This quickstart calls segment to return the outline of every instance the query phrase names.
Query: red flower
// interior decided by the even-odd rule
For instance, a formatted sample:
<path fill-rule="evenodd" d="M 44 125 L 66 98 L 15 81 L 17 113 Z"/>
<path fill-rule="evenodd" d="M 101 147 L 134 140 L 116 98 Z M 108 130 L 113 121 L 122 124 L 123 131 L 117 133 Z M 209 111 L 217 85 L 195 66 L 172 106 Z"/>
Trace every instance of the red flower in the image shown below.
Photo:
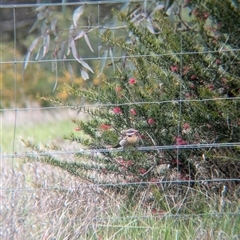
<path fill-rule="evenodd" d="M 196 9 L 195 8 L 192 12 L 192 14 L 197 15 L 199 14 L 199 11 Z"/>
<path fill-rule="evenodd" d="M 217 65 L 220 65 L 221 64 L 221 60 L 220 59 L 216 59 L 216 61 L 215 61 Z"/>
<path fill-rule="evenodd" d="M 137 116 L 137 113 L 135 109 L 130 109 L 130 114 L 135 116 L 136 114 Z"/>
<path fill-rule="evenodd" d="M 148 181 L 154 183 L 156 182 L 159 182 L 159 179 L 155 178 L 152 178 Z"/>
<path fill-rule="evenodd" d="M 205 20 L 209 17 L 209 14 L 207 12 L 203 12 L 202 15 L 202 19 Z"/>
<path fill-rule="evenodd" d="M 146 135 L 140 134 L 137 136 L 141 139 L 146 139 L 148 137 L 144 136 Z"/>
<path fill-rule="evenodd" d="M 179 175 L 181 176 L 179 176 L 181 180 L 190 180 L 190 177 L 186 175 L 182 174 Z"/>
<path fill-rule="evenodd" d="M 140 170 L 139 168 L 139 173 L 143 174 L 147 172 L 147 170 L 143 168 L 141 168 Z"/>
<path fill-rule="evenodd" d="M 116 114 L 121 114 L 122 112 L 121 108 L 120 107 L 116 107 L 113 109 L 113 113 Z"/>
<path fill-rule="evenodd" d="M 102 171 L 103 174 L 107 174 L 107 172 L 108 172 L 106 168 L 103 168 Z"/>
<path fill-rule="evenodd" d="M 191 132 L 192 131 L 190 125 L 188 123 L 184 123 L 183 126 L 183 128 L 182 133 L 187 134 Z"/>
<path fill-rule="evenodd" d="M 186 130 L 190 128 L 190 125 L 188 123 L 184 123 L 183 126 L 184 129 Z"/>
<path fill-rule="evenodd" d="M 227 83 L 227 79 L 226 78 L 222 78 L 221 80 L 225 85 Z"/>
<path fill-rule="evenodd" d="M 217 42 L 216 38 L 215 40 L 214 38 L 212 41 L 213 44 L 216 44 Z"/>
<path fill-rule="evenodd" d="M 184 0 L 184 4 L 185 3 L 183 6 L 184 8 L 187 7 L 189 2 L 191 1 L 189 0 Z"/>
<path fill-rule="evenodd" d="M 187 145 L 187 141 L 184 140 L 180 137 L 175 137 L 176 144 L 179 145 Z"/>
<path fill-rule="evenodd" d="M 213 127 L 211 124 L 207 124 L 207 128 L 210 129 Z"/>
<path fill-rule="evenodd" d="M 185 75 L 189 72 L 191 68 L 188 66 L 184 66 L 183 69 L 183 75 Z"/>
<path fill-rule="evenodd" d="M 172 162 L 172 164 L 181 165 L 183 164 L 177 159 L 174 159 Z"/>
<path fill-rule="evenodd" d="M 123 89 L 119 86 L 115 86 L 117 87 L 115 89 L 116 93 L 118 93 Z"/>
<path fill-rule="evenodd" d="M 76 127 L 75 130 L 76 131 L 81 131 L 81 128 L 80 127 Z"/>
<path fill-rule="evenodd" d="M 189 85 L 190 89 L 196 89 L 196 86 L 193 84 L 191 84 Z"/>
<path fill-rule="evenodd" d="M 200 10 L 196 9 L 195 8 L 192 12 L 192 14 L 196 16 L 197 18 L 201 20 L 205 20 L 209 17 L 209 13 L 205 12 L 201 12 Z"/>
<path fill-rule="evenodd" d="M 109 130 L 111 127 L 111 125 L 103 124 L 101 124 L 100 127 L 100 129 L 105 130 Z"/>
<path fill-rule="evenodd" d="M 170 66 L 171 71 L 173 72 L 177 72 L 178 71 L 178 67 L 174 65 L 172 66 Z"/>
<path fill-rule="evenodd" d="M 192 79 L 190 80 L 195 80 L 197 78 L 196 75 L 192 75 L 190 78 Z"/>
<path fill-rule="evenodd" d="M 154 119 L 150 118 L 147 120 L 147 121 L 149 125 L 152 125 L 156 123 Z"/>
<path fill-rule="evenodd" d="M 130 78 L 128 82 L 129 82 L 130 85 L 135 85 L 137 82 L 135 78 Z"/>
<path fill-rule="evenodd" d="M 119 164 L 120 165 L 126 168 L 127 168 L 133 165 L 134 164 L 133 161 L 129 160 L 124 160 L 120 158 L 118 159 L 117 160 L 117 161 Z"/>
<path fill-rule="evenodd" d="M 211 84 L 207 85 L 207 86 L 209 90 L 213 90 L 214 89 L 214 85 Z"/>

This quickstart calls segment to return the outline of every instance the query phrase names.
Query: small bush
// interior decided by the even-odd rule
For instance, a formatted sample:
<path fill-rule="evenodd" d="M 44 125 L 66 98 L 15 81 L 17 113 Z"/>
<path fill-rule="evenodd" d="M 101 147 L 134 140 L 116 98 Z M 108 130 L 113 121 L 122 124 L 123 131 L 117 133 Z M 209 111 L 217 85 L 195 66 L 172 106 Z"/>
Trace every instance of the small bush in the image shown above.
<path fill-rule="evenodd" d="M 168 16 L 163 9 L 153 9 L 149 6 L 149 18 L 145 18 L 143 5 L 135 8 L 132 4 L 128 11 L 116 13 L 120 22 L 127 26 L 125 34 L 121 37 L 108 30 L 101 35 L 102 41 L 108 46 L 124 54 L 109 59 L 116 69 L 114 75 L 107 76 L 102 74 L 101 79 L 97 84 L 87 88 L 76 83 L 65 85 L 68 96 L 79 98 L 95 105 L 89 106 L 68 103 L 57 98 L 47 97 L 42 98 L 53 103 L 71 107 L 91 117 L 89 121 L 75 120 L 76 128 L 86 134 L 87 138 L 80 138 L 77 133 L 66 136 L 66 140 L 78 142 L 84 150 L 76 155 L 75 162 L 63 161 L 51 155 L 40 155 L 38 161 L 62 168 L 71 174 L 120 193 L 125 197 L 130 205 L 137 203 L 149 204 L 155 209 L 174 212 L 193 213 L 203 213 L 209 209 L 222 210 L 227 201 L 235 202 L 239 190 L 240 154 L 239 146 L 240 132 L 240 124 L 239 99 L 240 95 L 239 62 L 238 52 L 239 8 L 230 1 L 203 1 L 192 0 L 181 5 L 181 1 L 175 1 Z M 114 151 L 122 130 L 131 128 L 137 129 L 139 141 L 137 146 L 132 146 Z M 206 205 L 207 199 L 217 199 L 218 206 Z M 138 10 L 141 21 L 134 21 L 134 17 Z M 28 145 L 42 153 L 36 146 Z"/>

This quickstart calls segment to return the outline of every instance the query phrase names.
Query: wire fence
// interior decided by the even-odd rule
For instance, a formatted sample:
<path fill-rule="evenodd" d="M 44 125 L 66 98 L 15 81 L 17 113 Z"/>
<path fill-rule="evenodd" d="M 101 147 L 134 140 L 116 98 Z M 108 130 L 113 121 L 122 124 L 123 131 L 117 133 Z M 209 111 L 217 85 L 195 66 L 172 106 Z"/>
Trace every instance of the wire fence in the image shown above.
<path fill-rule="evenodd" d="M 27 57 L 27 53 L 32 53 L 29 48 L 36 38 L 35 28 L 32 34 L 28 33 L 36 21 L 36 17 L 41 23 L 41 8 L 58 9 L 59 13 L 66 11 L 72 12 L 81 5 L 89 6 L 94 15 L 93 20 L 85 16 L 88 26 L 82 25 L 81 29 L 95 29 L 97 33 L 94 44 L 97 50 L 93 53 L 87 51 L 81 59 L 81 64 L 91 71 L 91 67 L 84 64 L 89 61 L 98 66 L 102 65 L 106 58 L 101 52 L 102 44 L 99 36 L 104 29 L 121 29 L 125 25 L 113 26 L 111 10 L 115 6 L 120 12 L 126 4 L 135 3 L 142 4 L 144 10 L 145 4 L 154 4 L 156 1 L 117 1 L 99 1 L 59 3 L 31 4 L 27 3 L 17 4 L 0 4 L 1 16 L 1 88 L 1 209 L 2 214 L 0 235 L 4 239 L 94 239 L 97 235 L 100 240 L 107 228 L 109 232 L 109 239 L 117 239 L 118 233 L 124 229 L 142 229 L 149 232 L 149 239 L 160 239 L 161 234 L 158 226 L 154 224 L 153 219 L 170 219 L 178 223 L 178 219 L 192 219 L 206 216 L 210 219 L 228 217 L 239 218 L 239 192 L 235 193 L 236 199 L 232 202 L 228 202 L 225 197 L 227 191 L 226 186 L 231 189 L 232 184 L 239 186 L 240 178 L 235 176 L 227 178 L 215 175 L 204 179 L 183 179 L 178 176 L 174 179 L 163 177 L 155 181 L 128 181 L 101 183 L 102 175 L 94 183 L 74 177 L 59 169 L 57 170 L 47 165 L 42 165 L 37 161 L 39 157 L 49 156 L 74 161 L 76 154 L 87 155 L 91 160 L 103 153 L 119 153 L 124 149 L 104 148 L 96 148 L 85 149 L 60 140 L 56 143 L 64 146 L 64 150 L 28 151 L 21 144 L 21 139 L 31 138 L 30 133 L 26 136 L 21 130 L 28 126 L 39 135 L 43 131 L 36 130 L 43 127 L 41 123 L 50 121 L 54 126 L 63 120 L 82 117 L 75 113 L 79 106 L 71 106 L 72 110 L 64 106 L 40 106 L 37 99 L 33 97 L 31 91 L 35 94 L 52 94 L 52 90 L 64 82 L 57 63 L 67 61 L 74 64 L 77 58 L 58 60 L 52 52 L 47 58 L 31 59 Z M 94 104 L 81 103 L 80 108 L 92 108 L 101 110 L 103 107 L 132 106 L 148 104 L 178 104 L 179 112 L 178 131 L 180 131 L 182 104 L 195 102 L 200 103 L 223 101 L 240 101 L 240 96 L 197 99 L 187 99 L 182 97 L 184 93 L 180 92 L 180 98 L 161 101 L 129 102 L 118 104 L 98 102 Z M 144 152 L 162 152 L 170 150 L 175 153 L 177 161 L 177 172 L 178 170 L 179 150 L 207 149 L 209 150 L 231 148 L 239 149 L 240 141 L 203 143 L 142 146 L 138 147 L 138 151 Z M 180 211 L 184 204 L 190 202 L 200 191 L 207 200 L 209 185 L 214 183 L 222 184 L 218 191 L 216 199 L 211 196 L 211 201 L 218 201 L 212 212 L 204 212 L 196 214 L 185 214 Z M 128 211 L 124 203 L 124 188 L 130 186 L 136 186 L 140 193 L 136 209 L 129 215 L 124 216 L 121 212 Z M 152 192 L 156 186 L 166 194 L 161 197 L 165 199 L 166 205 L 161 209 L 170 209 L 171 202 L 177 206 L 174 212 L 153 208 L 146 200 L 154 202 Z M 224 50 L 187 52 L 180 49 L 176 55 L 217 54 Z M 62 18 L 63 32 L 70 33 L 64 22 L 74 21 L 74 19 Z M 228 211 L 223 211 L 222 203 L 232 205 L 237 203 L 237 210 L 230 207 Z M 188 189 L 182 201 L 176 202 L 176 198 L 181 195 L 183 188 Z M 67 81 L 75 80 L 70 66 Z M 48 72 L 48 79 L 55 79 L 44 84 L 44 71 Z M 196 230 L 197 236 L 205 238 L 207 234 L 203 235 L 202 228 Z M 190 188 L 192 184 L 204 185 L 203 189 Z M 109 61 L 118 60 L 122 56 L 108 56 Z M 112 188 L 119 189 L 119 195 L 108 190 Z M 174 192 L 168 191 L 168 186 L 175 186 Z M 180 239 L 178 230 L 174 232 L 176 239 Z M 29 47 L 20 54 L 24 44 Z M 238 55 L 240 49 L 230 49 Z M 25 159 L 33 159 L 30 163 L 24 163 Z M 231 239 L 225 238 L 219 233 L 218 239 Z M 162 53 L 161 56 L 167 56 L 172 53 Z M 199 205 L 207 204 L 205 199 L 199 199 L 204 203 Z M 26 26 L 27 31 L 21 28 L 21 24 Z M 31 89 L 27 92 L 23 92 L 26 87 Z M 85 37 L 85 44 L 90 45 Z M 236 240 L 240 235 L 235 233 Z M 27 34 L 24 40 L 22 34 Z M 37 85 L 41 81 L 43 86 Z M 87 76 L 82 72 L 82 77 Z M 214 238 L 214 233 L 209 239 Z M 11 18 L 3 14 L 7 13 Z M 149 54 L 143 57 L 151 57 Z M 4 100 L 8 97 L 8 103 Z"/>

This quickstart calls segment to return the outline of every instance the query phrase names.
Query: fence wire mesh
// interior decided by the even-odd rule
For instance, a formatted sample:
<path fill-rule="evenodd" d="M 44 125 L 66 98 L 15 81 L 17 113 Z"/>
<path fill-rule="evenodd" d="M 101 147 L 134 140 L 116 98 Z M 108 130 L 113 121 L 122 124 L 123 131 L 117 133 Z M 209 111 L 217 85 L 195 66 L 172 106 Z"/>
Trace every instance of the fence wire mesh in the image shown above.
<path fill-rule="evenodd" d="M 110 29 L 116 37 L 120 37 L 126 25 L 116 19 L 116 14 L 127 10 L 135 17 L 144 20 L 149 32 L 156 31 L 150 23 L 151 12 L 146 9 L 161 11 L 169 4 L 166 16 L 170 18 L 175 6 L 181 9 L 190 1 L 172 1 L 178 4 L 172 5 L 167 1 L 132 1 L 103 1 L 46 3 L 30 4 L 28 0 L 20 3 L 2 2 L 0 6 L 1 62 L 1 169 L 1 225 L 0 236 L 5 239 L 114 239 L 141 238 L 142 233 L 148 239 L 173 239 L 186 239 L 186 235 L 195 236 L 188 239 L 238 239 L 240 235 L 239 227 L 234 220 L 239 219 L 239 198 L 240 194 L 239 181 L 239 155 L 231 155 L 233 162 L 223 161 L 222 173 L 217 167 L 216 158 L 222 159 L 221 152 L 233 150 L 239 153 L 240 145 L 239 137 L 240 117 L 237 109 L 234 123 L 229 120 L 228 127 L 233 130 L 238 137 L 233 140 L 205 142 L 176 142 L 160 145 L 156 144 L 142 145 L 136 150 L 143 154 L 149 152 L 151 158 L 164 158 L 166 151 L 175 157 L 176 163 L 163 162 L 159 167 L 155 164 L 141 172 L 142 180 L 124 176 L 125 172 L 118 178 L 112 174 L 106 181 L 105 170 L 101 168 L 103 154 L 122 154 L 123 148 L 94 147 L 84 148 L 80 144 L 65 140 L 63 135 L 73 131 L 75 125 L 70 119 L 88 119 L 84 113 L 85 109 L 101 110 L 105 108 L 165 105 L 176 105 L 178 110 L 175 123 L 177 127 L 177 136 L 181 135 L 183 104 L 206 104 L 226 102 L 239 106 L 240 96 L 239 83 L 236 84 L 238 91 L 235 95 L 219 95 L 203 98 L 186 97 L 186 89 L 181 80 L 185 64 L 183 56 L 199 55 L 199 62 L 203 61 L 202 56 L 216 56 L 217 60 L 222 50 L 233 56 L 228 66 L 220 69 L 219 77 L 223 76 L 239 57 L 239 48 L 228 49 L 228 35 L 224 46 L 210 50 L 202 49 L 194 51 L 185 50 L 185 44 L 182 32 L 172 29 L 180 43 L 175 49 L 168 49 L 164 52 L 155 54 L 160 60 L 170 56 L 178 56 L 180 60 L 177 70 L 173 62 L 171 69 L 174 77 L 180 76 L 178 98 L 171 98 L 152 101 L 129 101 L 117 103 L 101 102 L 101 95 L 104 91 L 104 84 L 99 82 L 100 75 L 104 73 L 108 62 L 113 68 L 114 62 L 122 61 L 124 57 L 120 51 L 112 51 L 112 46 L 105 46 L 100 36 Z M 36 95 L 51 95 L 66 100 L 64 93 L 56 89 L 72 82 L 87 89 L 97 88 L 99 95 L 94 103 L 89 103 L 81 99 L 70 99 L 70 104 L 65 106 L 52 106 L 46 101 L 38 99 Z M 95 181 L 78 177 L 63 170 L 37 161 L 42 157 L 55 158 L 75 164 L 76 158 L 83 155 L 90 161 L 99 164 L 93 174 Z M 195 178 L 190 177 L 190 171 L 185 176 L 180 172 L 181 154 L 190 152 L 189 158 L 194 159 L 192 150 L 198 150 L 202 160 L 196 163 Z M 213 222 L 226 218 L 232 226 L 232 236 L 225 230 L 208 230 L 203 225 L 206 218 Z M 78 34 L 74 38 L 83 41 L 80 45 L 71 45 L 68 38 L 73 32 L 72 26 L 78 28 Z M 125 203 L 128 187 L 134 187 L 129 197 L 135 201 L 135 207 L 130 209 Z M 45 147 L 45 151 L 30 150 L 25 147 L 28 141 Z M 149 60 L 153 55 L 143 52 L 127 56 L 132 59 L 144 58 Z M 212 161 L 209 172 L 201 178 L 196 177 L 202 171 L 206 170 L 202 164 L 206 161 Z M 71 54 L 66 57 L 60 51 L 64 41 L 68 43 Z M 158 174 L 158 178 L 143 178 L 155 169 L 165 174 Z M 188 230 L 180 225 L 189 221 L 193 221 Z M 197 211 L 189 212 L 187 208 L 194 205 Z M 212 68 L 210 64 L 205 70 L 211 75 Z M 169 225 L 179 225 L 170 232 Z M 231 166 L 232 174 L 224 174 L 224 170 L 228 171 Z M 178 28 L 191 28 L 184 26 L 183 20 Z M 36 46 L 39 42 L 43 43 L 38 51 Z M 62 29 L 57 29 L 57 19 Z M 135 149 L 129 149 L 130 155 Z M 121 160 L 123 165 L 128 163 Z M 180 19 L 185 17 L 179 14 Z M 107 74 L 114 73 L 108 70 Z M 81 8 L 85 6 L 84 13 Z M 50 34 L 47 29 L 52 29 Z"/>

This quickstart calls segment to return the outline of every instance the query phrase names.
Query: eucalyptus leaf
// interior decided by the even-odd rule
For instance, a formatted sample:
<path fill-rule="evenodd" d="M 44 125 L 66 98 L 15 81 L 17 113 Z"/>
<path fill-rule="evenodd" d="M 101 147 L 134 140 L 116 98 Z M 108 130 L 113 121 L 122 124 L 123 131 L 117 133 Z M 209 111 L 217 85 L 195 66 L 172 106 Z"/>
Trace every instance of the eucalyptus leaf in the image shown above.
<path fill-rule="evenodd" d="M 31 54 L 38 44 L 41 38 L 42 40 L 42 37 L 41 37 L 39 37 L 35 39 L 30 46 L 24 60 L 23 66 L 24 70 L 26 69 L 30 58 Z M 39 50 L 37 55 L 39 54 L 40 50 Z"/>
<path fill-rule="evenodd" d="M 26 69 L 31 55 L 31 53 L 29 50 L 25 57 L 23 66 L 24 70 Z"/>
<path fill-rule="evenodd" d="M 46 55 L 49 49 L 50 43 L 50 35 L 48 34 L 44 37 L 43 42 L 43 57 Z"/>
<path fill-rule="evenodd" d="M 67 45 L 66 41 L 64 41 L 61 43 L 61 47 L 59 53 L 58 51 L 58 55 L 59 59 L 64 59 L 65 57 L 66 45 Z"/>
<path fill-rule="evenodd" d="M 151 16 L 157 11 L 164 9 L 164 5 L 162 4 L 158 4 L 153 10 L 151 14 Z"/>
<path fill-rule="evenodd" d="M 29 31 L 29 33 L 31 33 L 36 29 L 37 29 L 40 24 L 40 22 L 38 19 L 33 25 Z"/>
<path fill-rule="evenodd" d="M 84 31 L 80 31 L 76 37 L 73 39 L 76 40 L 82 38 L 83 35 L 85 34 Z"/>
<path fill-rule="evenodd" d="M 40 54 L 42 51 L 42 47 L 40 47 L 35 57 L 35 59 L 36 61 L 40 59 L 41 59 Z"/>
<path fill-rule="evenodd" d="M 56 18 L 54 18 L 51 22 L 50 28 L 52 33 L 56 36 L 57 36 L 57 25 L 58 19 Z"/>
<path fill-rule="evenodd" d="M 56 77 L 55 79 L 55 83 L 53 89 L 53 93 L 55 91 L 58 83 L 58 78 Z"/>
<path fill-rule="evenodd" d="M 32 52 L 35 48 L 39 42 L 39 40 L 42 38 L 40 37 L 39 37 L 35 39 L 32 43 L 29 48 L 29 52 Z"/>
<path fill-rule="evenodd" d="M 108 49 L 104 51 L 101 58 L 101 62 L 100 73 L 102 73 L 104 68 L 106 64 L 107 59 L 109 51 Z"/>
<path fill-rule="evenodd" d="M 72 52 L 73 56 L 77 61 L 78 59 L 78 55 L 77 50 L 75 45 L 75 41 L 73 39 L 70 44 L 70 45 Z"/>
<path fill-rule="evenodd" d="M 94 73 L 94 72 L 90 66 L 84 61 L 81 59 L 77 59 L 77 60 L 80 64 L 91 72 Z"/>
<path fill-rule="evenodd" d="M 83 69 L 81 71 L 81 77 L 82 77 L 84 81 L 89 79 L 89 76 L 87 72 Z"/>
<path fill-rule="evenodd" d="M 79 19 L 82 14 L 83 14 L 84 10 L 84 6 L 83 5 L 74 10 L 73 15 L 73 23 L 76 28 Z"/>
<path fill-rule="evenodd" d="M 93 50 L 90 42 L 88 37 L 86 33 L 84 33 L 84 38 L 89 48 L 93 53 L 95 51 Z"/>
<path fill-rule="evenodd" d="M 109 51 L 109 55 L 111 59 L 113 67 L 114 72 L 115 70 L 115 64 L 113 54 L 112 48 L 110 48 Z"/>
<path fill-rule="evenodd" d="M 71 79 L 71 82 L 73 82 L 73 75 L 74 75 L 72 66 L 69 62 L 68 64 L 68 71 L 70 75 Z"/>

